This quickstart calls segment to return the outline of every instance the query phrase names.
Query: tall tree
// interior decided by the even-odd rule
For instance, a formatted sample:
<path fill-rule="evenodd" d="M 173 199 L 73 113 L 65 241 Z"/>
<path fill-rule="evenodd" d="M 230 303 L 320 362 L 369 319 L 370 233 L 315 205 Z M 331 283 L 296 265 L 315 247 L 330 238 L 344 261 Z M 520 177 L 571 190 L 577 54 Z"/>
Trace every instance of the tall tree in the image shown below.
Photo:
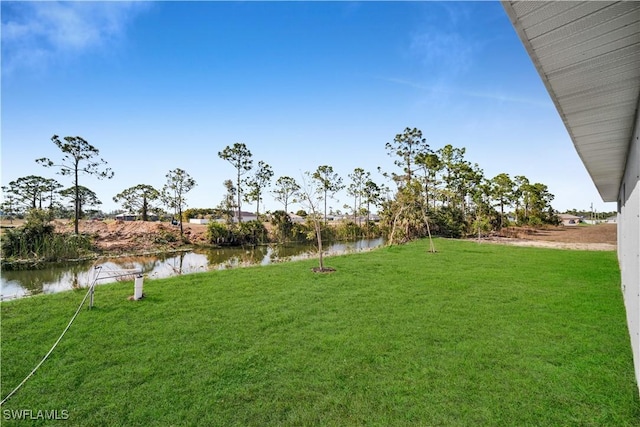
<path fill-rule="evenodd" d="M 84 218 L 85 211 L 84 211 L 86 207 L 96 207 L 102 204 L 95 192 L 86 187 L 82 186 L 78 186 L 78 188 L 72 187 L 66 189 L 59 192 L 61 197 L 70 199 L 75 206 L 75 200 L 78 200 L 79 212 L 79 218 Z"/>
<path fill-rule="evenodd" d="M 513 199 L 515 204 L 516 218 L 516 223 L 526 222 L 528 217 L 530 194 L 530 180 L 525 176 L 519 175 L 514 177 L 514 186 Z M 521 205 L 523 209 L 520 209 Z"/>
<path fill-rule="evenodd" d="M 217 154 L 222 159 L 228 161 L 237 171 L 236 187 L 237 197 L 237 212 L 238 222 L 242 222 L 241 209 L 241 201 L 243 192 L 242 189 L 242 182 L 241 177 L 249 171 L 251 170 L 253 163 L 252 154 L 244 143 L 234 143 L 234 146 L 228 146 L 222 151 Z"/>
<path fill-rule="evenodd" d="M 443 199 L 447 206 L 457 207 L 461 202 L 458 191 L 460 186 L 461 174 L 468 164 L 464 159 L 466 148 L 457 148 L 449 144 L 436 151 L 442 163 L 443 174 L 442 178 L 444 182 Z"/>
<path fill-rule="evenodd" d="M 259 161 L 253 177 L 247 180 L 249 191 L 247 192 L 245 200 L 249 202 L 256 201 L 256 215 L 259 219 L 259 210 L 260 202 L 262 198 L 263 190 L 268 187 L 274 174 L 270 165 L 262 161 Z"/>
<path fill-rule="evenodd" d="M 438 173 L 442 170 L 443 165 L 438 155 L 432 152 L 421 152 L 416 157 L 416 164 L 422 167 L 425 181 L 424 184 L 425 200 L 427 207 L 431 201 L 434 209 L 436 206 L 438 178 L 437 180 Z"/>
<path fill-rule="evenodd" d="M 529 213 L 530 217 L 529 221 L 534 223 L 534 224 L 539 222 L 549 224 L 553 224 L 558 221 L 551 205 L 554 198 L 553 194 L 549 192 L 547 185 L 540 183 L 534 183 L 529 186 L 530 205 L 530 211 Z"/>
<path fill-rule="evenodd" d="M 347 188 L 347 193 L 354 198 L 353 212 L 354 218 L 354 224 L 356 221 L 360 214 L 361 207 L 365 184 L 370 177 L 370 173 L 361 168 L 355 168 L 352 174 L 347 174 L 351 180 L 351 182 Z"/>
<path fill-rule="evenodd" d="M 46 178 L 39 176 L 29 175 L 31 176 L 21 177 L 8 183 L 7 192 L 11 193 L 16 197 L 16 201 L 21 204 L 27 209 L 43 209 L 43 202 L 49 197 L 49 208 L 53 207 L 54 193 L 63 186 L 55 180 Z"/>
<path fill-rule="evenodd" d="M 182 212 L 184 207 L 186 206 L 186 193 L 187 193 L 196 186 L 195 180 L 185 171 L 179 168 L 177 168 L 166 174 L 167 181 L 162 190 L 162 198 L 165 204 L 177 214 L 180 228 L 180 235 L 183 236 Z"/>
<path fill-rule="evenodd" d="M 367 219 L 367 225 L 369 224 L 371 211 L 370 208 L 371 205 L 378 206 L 382 201 L 382 189 L 375 182 L 370 179 L 368 179 L 365 183 L 363 190 L 363 198 L 366 205 Z"/>
<path fill-rule="evenodd" d="M 16 196 L 9 192 L 9 188 L 6 186 L 2 186 L 1 188 L 3 192 L 3 201 L 0 207 L 3 216 L 10 215 L 10 222 L 12 223 L 13 219 L 13 215 L 15 215 L 16 204 L 17 204 Z"/>
<path fill-rule="evenodd" d="M 397 134 L 392 142 L 387 142 L 385 145 L 389 155 L 399 157 L 394 162 L 397 166 L 401 167 L 404 173 L 403 175 L 396 175 L 395 179 L 406 184 L 412 180 L 417 156 L 421 153 L 425 153 L 429 151 L 429 146 L 422 134 L 422 131 L 416 128 L 411 129 L 407 127 L 402 134 Z"/>
<path fill-rule="evenodd" d="M 493 211 L 493 207 L 491 203 L 492 197 L 492 182 L 485 179 L 483 179 L 471 189 L 471 198 L 473 202 L 475 211 L 475 219 L 472 225 L 472 232 L 476 234 L 479 242 L 483 232 L 488 232 L 491 228 L 491 215 Z"/>
<path fill-rule="evenodd" d="M 324 223 L 327 224 L 327 198 L 332 196 L 337 192 L 341 190 L 344 186 L 342 183 L 342 178 L 334 171 L 332 166 L 323 165 L 318 167 L 316 171 L 311 175 L 311 179 L 316 182 L 315 190 L 321 193 L 324 204 Z"/>
<path fill-rule="evenodd" d="M 514 188 L 514 183 L 508 174 L 504 173 L 500 173 L 491 179 L 490 193 L 493 198 L 498 204 L 500 208 L 500 219 L 499 228 L 502 229 L 504 224 L 504 207 L 509 205 L 513 198 Z"/>
<path fill-rule="evenodd" d="M 74 232 L 79 235 L 80 202 L 79 174 L 86 174 L 95 176 L 99 179 L 111 179 L 115 173 L 109 168 L 103 168 L 107 163 L 105 160 L 99 157 L 99 150 L 82 138 L 78 136 L 74 137 L 68 136 L 60 140 L 58 136 L 54 135 L 51 139 L 54 144 L 62 151 L 63 157 L 61 163 L 56 163 L 48 158 L 44 158 L 36 159 L 36 162 L 46 167 L 55 167 L 59 168 L 58 173 L 62 175 L 73 175 L 74 201 Z"/>
<path fill-rule="evenodd" d="M 60 183 L 53 179 L 46 179 L 44 184 L 42 187 L 43 193 L 42 197 L 44 198 L 44 193 L 46 193 L 49 200 L 49 206 L 48 206 L 50 213 L 51 217 L 53 218 L 54 207 L 56 203 L 57 195 L 59 194 L 58 190 L 59 190 L 63 187 Z"/>
<path fill-rule="evenodd" d="M 219 206 L 219 210 L 220 209 L 227 224 L 229 225 L 233 223 L 233 218 L 234 214 L 233 212 L 236 207 L 236 193 L 237 191 L 234 185 L 232 180 L 228 179 L 223 182 L 226 192 L 224 197 Z"/>
<path fill-rule="evenodd" d="M 462 161 L 457 168 L 457 178 L 455 182 L 455 192 L 459 201 L 463 216 L 466 220 L 469 209 L 469 199 L 474 193 L 476 188 L 482 184 L 485 180 L 483 170 L 476 164 L 472 164 L 466 161 Z"/>
<path fill-rule="evenodd" d="M 284 211 L 288 213 L 288 205 L 290 200 L 293 200 L 293 198 L 300 187 L 297 183 L 294 178 L 287 176 L 283 176 L 277 179 L 275 184 L 276 188 L 273 192 L 275 200 L 283 204 L 284 206 Z"/>
<path fill-rule="evenodd" d="M 121 204 L 124 209 L 133 213 L 140 213 L 143 221 L 148 221 L 148 212 L 154 209 L 154 202 L 160 199 L 160 192 L 152 186 L 144 184 L 138 184 L 138 185 L 125 189 L 120 193 L 113 197 L 113 201 Z"/>

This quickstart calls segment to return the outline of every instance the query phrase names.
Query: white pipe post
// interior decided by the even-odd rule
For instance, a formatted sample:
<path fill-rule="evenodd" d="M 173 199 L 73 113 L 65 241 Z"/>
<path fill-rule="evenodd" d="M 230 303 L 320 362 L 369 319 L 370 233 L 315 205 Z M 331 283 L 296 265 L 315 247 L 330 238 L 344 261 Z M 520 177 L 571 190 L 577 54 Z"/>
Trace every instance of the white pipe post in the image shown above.
<path fill-rule="evenodd" d="M 142 275 L 138 275 L 135 279 L 134 286 L 134 300 L 139 300 L 142 298 L 143 290 L 143 277 Z"/>

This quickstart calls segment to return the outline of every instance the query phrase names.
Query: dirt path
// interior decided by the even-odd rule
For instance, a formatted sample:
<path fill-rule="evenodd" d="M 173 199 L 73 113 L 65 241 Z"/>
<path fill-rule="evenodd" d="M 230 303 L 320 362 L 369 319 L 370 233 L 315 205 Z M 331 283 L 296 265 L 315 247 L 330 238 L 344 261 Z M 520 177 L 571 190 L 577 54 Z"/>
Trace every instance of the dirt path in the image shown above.
<path fill-rule="evenodd" d="M 504 229 L 500 236 L 494 236 L 485 240 L 487 241 L 504 244 L 508 244 L 522 246 L 530 246 L 569 249 L 590 250 L 616 250 L 617 246 L 617 225 L 606 223 L 605 224 L 577 226 L 573 227 L 557 227 L 540 229 L 526 228 L 521 227 Z"/>

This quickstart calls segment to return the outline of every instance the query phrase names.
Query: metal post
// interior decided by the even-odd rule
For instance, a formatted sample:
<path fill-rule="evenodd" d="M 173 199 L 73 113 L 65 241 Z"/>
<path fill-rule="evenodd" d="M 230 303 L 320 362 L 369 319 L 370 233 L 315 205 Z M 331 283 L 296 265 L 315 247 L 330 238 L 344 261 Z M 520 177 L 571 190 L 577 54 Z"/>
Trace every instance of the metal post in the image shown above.
<path fill-rule="evenodd" d="M 143 271 L 138 269 L 126 270 L 113 270 L 103 271 L 101 266 L 96 266 L 94 272 L 95 270 L 95 275 L 92 284 L 90 285 L 89 294 L 90 298 L 89 309 L 93 308 L 94 304 L 94 298 L 95 288 L 99 280 L 129 276 L 135 275 L 136 288 L 138 288 L 138 299 L 142 298 L 142 291 Z M 101 277 L 101 273 L 105 273 L 107 274 Z"/>

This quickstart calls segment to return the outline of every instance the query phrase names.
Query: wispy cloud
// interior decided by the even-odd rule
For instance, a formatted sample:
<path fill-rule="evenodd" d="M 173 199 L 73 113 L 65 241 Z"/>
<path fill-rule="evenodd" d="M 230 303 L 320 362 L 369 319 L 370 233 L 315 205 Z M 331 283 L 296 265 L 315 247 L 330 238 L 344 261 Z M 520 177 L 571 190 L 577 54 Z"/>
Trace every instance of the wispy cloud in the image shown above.
<path fill-rule="evenodd" d="M 496 39 L 501 36 L 498 30 L 492 31 L 488 30 L 496 19 L 491 10 L 473 3 L 445 2 L 434 4 L 427 2 L 424 7 L 423 19 L 420 26 L 411 33 L 407 51 L 411 62 L 418 65 L 403 74 L 380 76 L 381 80 L 417 89 L 427 101 L 445 105 L 453 98 L 473 98 L 502 103 L 516 103 L 545 108 L 554 106 L 549 100 L 514 96 L 510 91 L 502 89 L 505 85 L 493 78 L 486 78 L 487 72 L 486 68 L 487 58 L 495 48 Z"/>
<path fill-rule="evenodd" d="M 471 65 L 473 58 L 473 42 L 465 40 L 460 34 L 453 32 L 445 32 L 438 30 L 427 30 L 418 34 L 414 35 L 410 46 L 410 50 L 419 60 L 426 69 L 437 74 L 457 74 L 466 71 Z"/>
<path fill-rule="evenodd" d="M 12 72 L 28 68 L 40 68 L 49 66 L 56 60 L 82 54 L 92 50 L 108 47 L 123 37 L 128 26 L 139 12 L 147 8 L 149 4 L 144 2 L 2 2 L 2 50 L 3 72 Z"/>
<path fill-rule="evenodd" d="M 385 78 L 380 79 L 393 83 L 411 87 L 428 93 L 433 96 L 448 96 L 480 98 L 497 102 L 503 102 L 524 104 L 532 106 L 548 108 L 553 108 L 553 103 L 549 100 L 540 100 L 514 96 L 498 91 L 472 91 L 461 89 L 453 88 L 445 85 L 439 84 L 431 86 L 399 78 Z"/>
<path fill-rule="evenodd" d="M 471 17 L 468 7 L 458 4 L 453 8 L 445 2 L 435 5 L 430 3 L 425 6 L 425 19 L 420 28 L 413 32 L 409 45 L 409 53 L 435 78 L 442 76 L 451 76 L 464 73 L 472 66 L 476 53 L 480 47 L 471 34 L 467 31 L 469 21 Z"/>

